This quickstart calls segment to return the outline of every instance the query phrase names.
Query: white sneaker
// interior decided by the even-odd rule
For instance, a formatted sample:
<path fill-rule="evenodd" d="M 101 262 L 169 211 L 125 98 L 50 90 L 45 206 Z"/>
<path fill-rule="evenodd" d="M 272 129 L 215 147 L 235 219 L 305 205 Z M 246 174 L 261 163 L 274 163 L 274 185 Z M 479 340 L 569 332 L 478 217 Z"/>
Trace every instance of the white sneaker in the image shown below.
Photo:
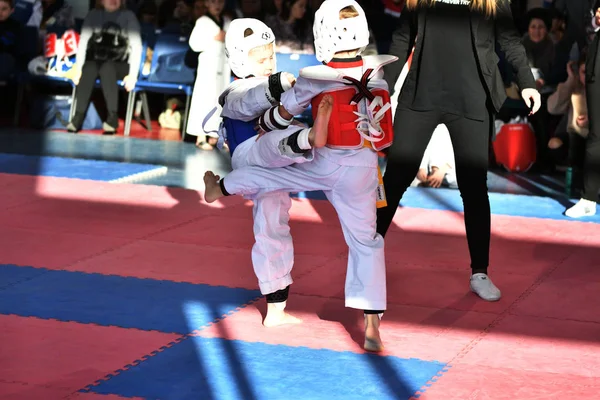
<path fill-rule="evenodd" d="M 583 217 L 592 216 L 596 214 L 596 202 L 588 200 L 582 198 L 573 206 L 566 211 L 565 215 L 571 218 L 579 218 Z"/>
<path fill-rule="evenodd" d="M 484 300 L 489 301 L 497 301 L 501 298 L 501 294 L 500 290 L 496 287 L 486 274 L 482 273 L 476 273 L 471 276 L 470 281 L 470 286 L 471 290 Z"/>

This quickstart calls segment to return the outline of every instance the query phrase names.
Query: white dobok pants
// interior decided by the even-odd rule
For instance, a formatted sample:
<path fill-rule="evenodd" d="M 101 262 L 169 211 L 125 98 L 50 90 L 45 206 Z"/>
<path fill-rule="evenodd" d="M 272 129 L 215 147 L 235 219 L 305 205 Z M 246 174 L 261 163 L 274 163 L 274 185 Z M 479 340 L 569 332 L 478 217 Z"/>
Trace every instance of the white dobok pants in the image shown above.
<path fill-rule="evenodd" d="M 289 226 L 289 211 L 292 204 L 289 192 L 279 191 L 277 192 L 267 192 L 251 197 L 254 203 L 253 210 L 255 242 L 252 249 L 252 264 L 259 283 L 259 287 L 263 295 L 269 294 L 285 288 L 293 283 L 291 272 L 294 261 L 294 248 Z M 237 146 L 232 157 L 233 170 L 248 166 L 256 166 L 268 168 L 275 168 L 312 160 L 312 152 L 293 158 L 283 156 L 277 148 L 280 141 L 296 132 L 301 128 L 297 126 L 292 126 L 285 130 L 271 132 L 263 136 L 257 141 L 255 137 L 249 139 Z"/>
<path fill-rule="evenodd" d="M 256 245 L 253 249 L 253 260 L 257 260 L 255 267 L 258 276 L 264 277 L 265 281 L 276 279 L 291 281 L 289 277 L 292 261 L 284 262 L 293 259 L 293 249 L 288 227 L 282 229 L 281 224 L 288 221 L 289 199 L 282 199 L 290 192 L 313 191 L 322 190 L 336 209 L 349 250 L 345 289 L 346 307 L 364 310 L 386 310 L 386 282 L 384 248 L 384 240 L 376 231 L 376 190 L 378 183 L 378 174 L 375 154 L 366 154 L 375 161 L 367 166 L 348 165 L 347 153 L 322 148 L 312 152 L 314 156 L 311 162 L 302 162 L 279 168 L 273 168 L 276 164 L 267 165 L 268 156 L 261 160 L 264 167 L 254 166 L 238 167 L 224 178 L 224 186 L 228 193 L 246 196 L 264 202 L 268 192 L 280 199 L 277 205 L 269 204 L 273 209 L 270 216 L 266 205 L 255 205 L 255 216 L 258 209 L 264 215 L 255 222 L 255 231 L 263 244 L 269 243 L 266 248 Z M 268 151 L 267 146 L 272 141 L 271 148 L 276 156 L 278 141 L 296 131 L 298 127 L 269 133 L 254 143 L 259 143 L 266 138 L 263 151 Z M 273 250 L 286 255 L 280 258 L 281 264 L 274 262 Z M 270 201 L 275 202 L 276 197 L 270 197 Z M 307 161 L 311 157 L 302 157 Z M 276 216 L 274 210 L 280 211 Z"/>

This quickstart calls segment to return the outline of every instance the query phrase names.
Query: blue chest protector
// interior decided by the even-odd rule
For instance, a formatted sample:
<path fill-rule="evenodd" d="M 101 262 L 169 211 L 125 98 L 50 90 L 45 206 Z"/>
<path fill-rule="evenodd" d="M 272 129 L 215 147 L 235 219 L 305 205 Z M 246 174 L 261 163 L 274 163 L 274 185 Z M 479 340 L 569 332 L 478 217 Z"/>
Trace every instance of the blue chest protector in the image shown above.
<path fill-rule="evenodd" d="M 228 118 L 223 118 L 224 127 L 226 128 L 227 141 L 230 152 L 232 155 L 237 146 L 247 140 L 258 134 L 254 129 L 256 125 L 257 120 L 246 122 L 239 120 L 232 119 Z"/>

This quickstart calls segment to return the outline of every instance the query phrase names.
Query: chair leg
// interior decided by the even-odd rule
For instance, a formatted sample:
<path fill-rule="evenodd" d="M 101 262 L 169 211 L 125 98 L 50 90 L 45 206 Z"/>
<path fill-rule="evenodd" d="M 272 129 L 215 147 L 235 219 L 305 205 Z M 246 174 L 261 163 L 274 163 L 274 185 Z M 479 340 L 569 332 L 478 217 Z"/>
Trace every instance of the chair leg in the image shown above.
<path fill-rule="evenodd" d="M 21 107 L 23 100 L 24 96 L 25 86 L 22 84 L 18 84 L 17 91 L 17 95 L 15 107 L 15 113 L 13 121 L 13 125 L 14 127 L 18 127 L 19 125 L 21 113 Z"/>
<path fill-rule="evenodd" d="M 75 113 L 77 100 L 76 97 L 76 86 L 73 86 L 72 93 L 72 98 L 71 105 L 69 113 L 69 123 L 71 122 Z"/>
<path fill-rule="evenodd" d="M 152 131 L 151 120 L 150 112 L 148 103 L 147 94 L 146 92 L 141 92 L 140 95 L 142 102 L 142 112 L 143 112 L 146 125 L 146 129 L 150 132 Z"/>
<path fill-rule="evenodd" d="M 570 165 L 566 170 L 565 177 L 565 194 L 569 199 L 572 195 L 573 179 L 573 169 Z"/>
<path fill-rule="evenodd" d="M 126 110 L 125 123 L 124 132 L 124 136 L 129 136 L 130 134 L 132 120 L 135 102 L 135 98 L 136 94 L 135 90 L 133 90 L 128 93 L 128 97 Z"/>
<path fill-rule="evenodd" d="M 181 137 L 183 138 L 180 140 L 184 141 L 186 136 L 187 126 L 188 121 L 190 104 L 191 98 L 188 94 L 186 97 L 186 102 L 184 114 L 183 125 Z"/>

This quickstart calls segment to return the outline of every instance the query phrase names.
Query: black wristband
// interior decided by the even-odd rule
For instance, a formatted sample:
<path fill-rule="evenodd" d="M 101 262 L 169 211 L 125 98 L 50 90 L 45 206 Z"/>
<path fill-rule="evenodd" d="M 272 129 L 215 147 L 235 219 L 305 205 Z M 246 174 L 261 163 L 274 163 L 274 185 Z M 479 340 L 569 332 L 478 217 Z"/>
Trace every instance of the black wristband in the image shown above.
<path fill-rule="evenodd" d="M 273 74 L 269 77 L 269 81 L 268 83 L 271 96 L 278 102 L 281 100 L 281 96 L 284 91 L 283 87 L 281 83 L 281 76 L 282 72 L 278 72 L 278 73 Z"/>

